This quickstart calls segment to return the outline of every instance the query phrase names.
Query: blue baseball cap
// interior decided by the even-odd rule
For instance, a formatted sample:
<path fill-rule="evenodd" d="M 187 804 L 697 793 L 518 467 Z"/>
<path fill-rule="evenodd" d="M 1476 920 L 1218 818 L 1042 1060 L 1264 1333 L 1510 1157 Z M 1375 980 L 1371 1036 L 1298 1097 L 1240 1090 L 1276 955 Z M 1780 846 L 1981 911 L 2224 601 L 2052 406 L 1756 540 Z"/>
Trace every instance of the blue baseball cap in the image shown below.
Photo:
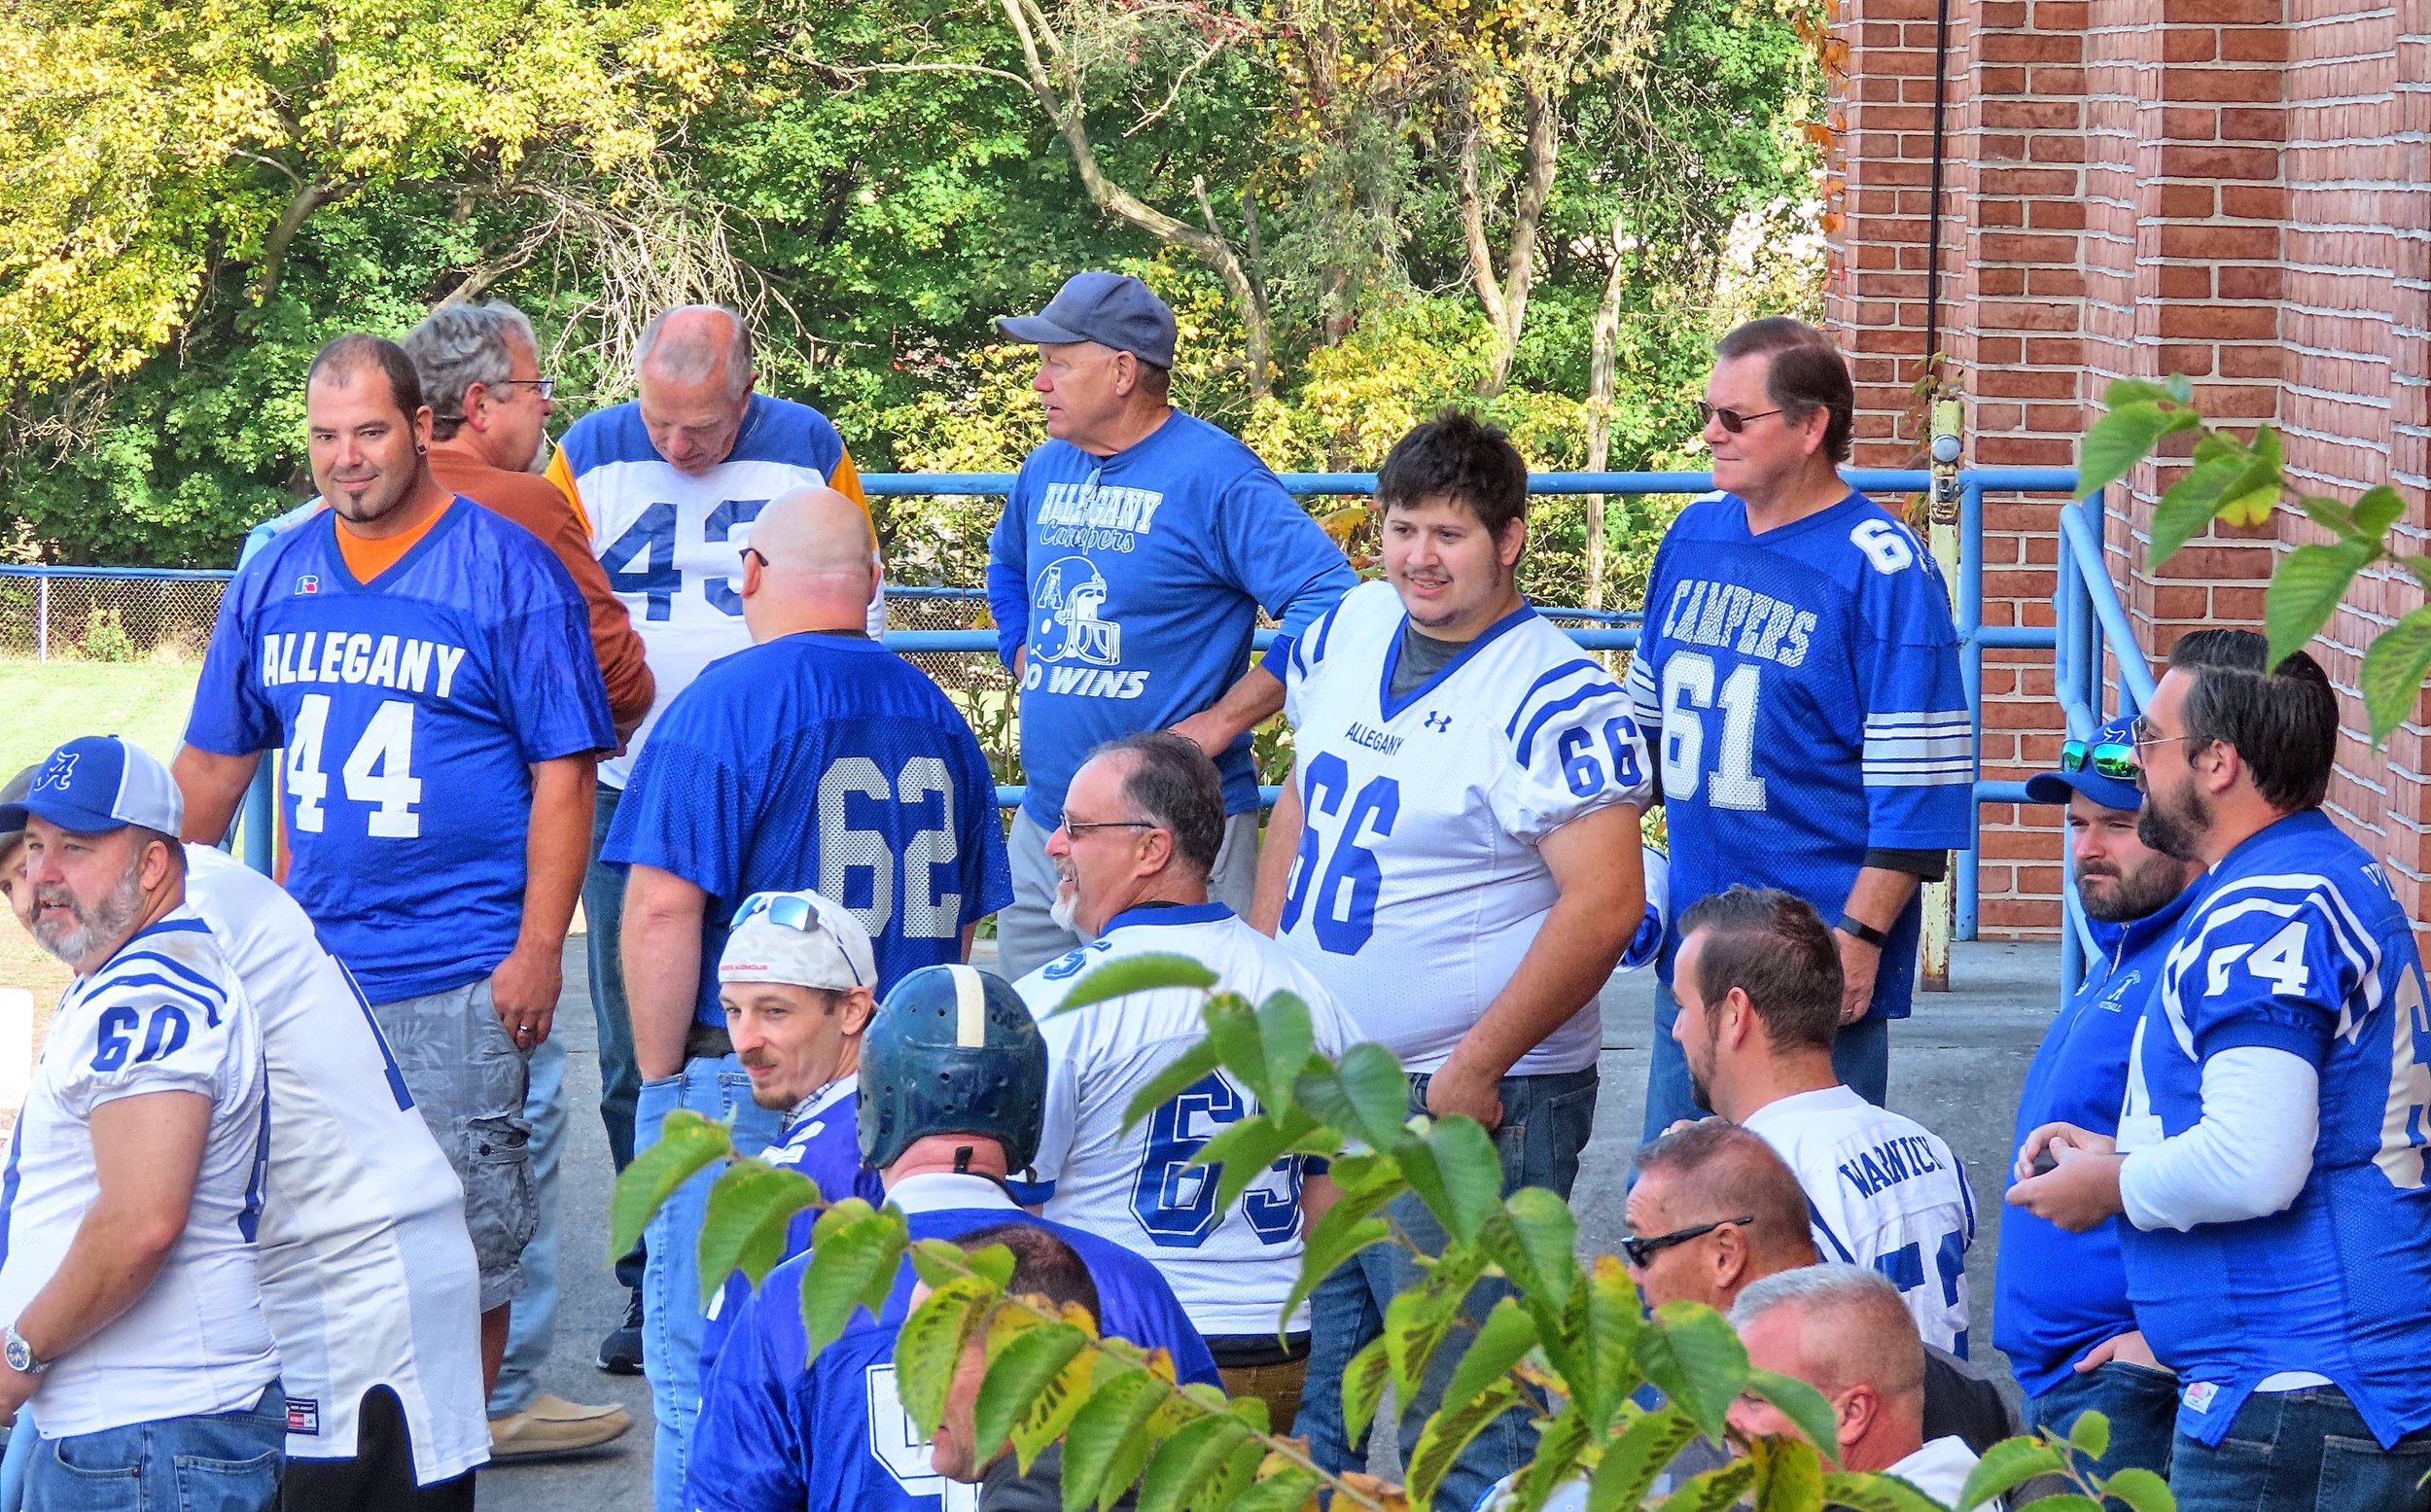
<path fill-rule="evenodd" d="M 89 736 L 73 740 L 56 749 L 40 767 L 20 799 L 0 803 L 0 836 L 24 829 L 29 814 L 74 833 L 102 833 L 134 825 L 175 837 L 182 827 L 183 797 L 170 772 L 150 755 L 115 736 Z"/>
<path fill-rule="evenodd" d="M 2065 804 L 2073 793 L 2081 793 L 2101 806 L 2128 811 L 2140 810 L 2144 793 L 2135 781 L 2108 776 L 2094 769 L 2089 748 L 2108 744 L 2134 746 L 2133 716 L 2123 716 L 2102 725 L 2089 743 L 2085 761 L 2074 770 L 2048 771 L 2031 777 L 2025 785 L 2027 800 L 2038 803 Z"/>
<path fill-rule="evenodd" d="M 1173 368 L 1178 331 L 1173 310 L 1137 277 L 1095 269 L 1072 276 L 1038 316 L 999 317 L 994 324 L 1004 335 L 1027 344 L 1052 344 L 1089 341 L 1133 354 L 1143 362 L 1164 369 Z"/>

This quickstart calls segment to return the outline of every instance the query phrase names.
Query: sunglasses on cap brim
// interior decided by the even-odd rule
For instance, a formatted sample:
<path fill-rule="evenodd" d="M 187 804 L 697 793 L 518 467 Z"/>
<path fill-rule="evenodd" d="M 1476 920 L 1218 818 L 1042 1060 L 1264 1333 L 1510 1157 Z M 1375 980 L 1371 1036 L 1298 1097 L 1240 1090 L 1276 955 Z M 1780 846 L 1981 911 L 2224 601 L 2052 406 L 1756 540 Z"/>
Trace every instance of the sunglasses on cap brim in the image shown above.
<path fill-rule="evenodd" d="M 2140 768 L 2132 744 L 2109 741 L 2094 743 L 2069 738 L 2063 745 L 2061 756 L 2061 772 L 2073 774 L 2090 766 L 2098 775 L 2122 781 L 2136 781 L 2140 776 Z"/>
<path fill-rule="evenodd" d="M 731 919 L 729 929 L 738 929 L 751 920 L 761 918 L 778 927 L 808 932 L 824 930 L 826 926 L 815 903 L 807 897 L 793 893 L 760 892 L 748 896 L 738 907 Z M 849 953 L 846 958 L 849 968 Z"/>

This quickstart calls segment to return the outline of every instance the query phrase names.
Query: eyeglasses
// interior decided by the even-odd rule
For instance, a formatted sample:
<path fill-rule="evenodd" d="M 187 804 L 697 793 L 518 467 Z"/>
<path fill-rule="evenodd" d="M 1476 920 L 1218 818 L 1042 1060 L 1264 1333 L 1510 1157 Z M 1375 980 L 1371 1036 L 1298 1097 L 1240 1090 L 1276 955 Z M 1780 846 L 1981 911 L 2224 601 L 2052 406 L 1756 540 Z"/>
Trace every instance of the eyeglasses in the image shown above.
<path fill-rule="evenodd" d="M 1752 1215 L 1722 1219 L 1646 1239 L 1624 1235 L 1620 1243 L 1632 1265 L 1643 1270 L 1652 1257 L 1664 1250 L 1694 1240 L 1727 1226 L 1751 1224 L 1754 1220 Z"/>
<path fill-rule="evenodd" d="M 2061 756 L 2061 768 L 2063 773 L 2075 773 L 2089 766 L 2099 775 L 2123 781 L 2135 781 L 2140 775 L 2140 766 L 2135 757 L 2135 747 L 2131 744 L 2112 742 L 2092 743 L 2071 739 L 2064 742 Z"/>
<path fill-rule="evenodd" d="M 2161 734 L 2152 726 L 2147 718 L 2139 715 L 2135 720 L 2132 726 L 2135 747 L 2139 750 L 2145 747 L 2187 739 L 2185 731 L 2172 735 Z"/>
<path fill-rule="evenodd" d="M 1158 829 L 1164 826 L 1153 822 L 1144 821 L 1118 821 L 1084 823 L 1075 823 L 1067 819 L 1063 827 L 1067 833 L 1076 838 L 1091 831 L 1111 828 Z"/>
<path fill-rule="evenodd" d="M 825 922 L 811 897 L 796 893 L 759 892 L 747 896 L 730 919 L 729 929 L 739 929 L 753 919 L 764 917 L 774 926 L 806 932 L 816 932 L 825 930 Z M 848 969 L 854 970 L 856 985 L 861 985 L 857 969 L 853 967 L 849 952 L 838 952 L 844 956 Z"/>
<path fill-rule="evenodd" d="M 1744 414 L 1726 407 L 1717 407 L 1701 401 L 1694 405 L 1702 428 L 1717 419 L 1726 433 L 1735 435 L 1741 433 L 1749 422 L 1783 412 L 1779 409 Z"/>
<path fill-rule="evenodd" d="M 740 560 L 747 565 L 756 557 L 764 572 L 769 566 L 769 559 L 755 547 L 746 545 L 738 553 Z"/>
<path fill-rule="evenodd" d="M 492 387 L 518 385 L 533 386 L 541 399 L 552 399 L 555 385 L 557 381 L 553 376 L 542 376 L 530 379 L 510 378 L 498 380 Z"/>

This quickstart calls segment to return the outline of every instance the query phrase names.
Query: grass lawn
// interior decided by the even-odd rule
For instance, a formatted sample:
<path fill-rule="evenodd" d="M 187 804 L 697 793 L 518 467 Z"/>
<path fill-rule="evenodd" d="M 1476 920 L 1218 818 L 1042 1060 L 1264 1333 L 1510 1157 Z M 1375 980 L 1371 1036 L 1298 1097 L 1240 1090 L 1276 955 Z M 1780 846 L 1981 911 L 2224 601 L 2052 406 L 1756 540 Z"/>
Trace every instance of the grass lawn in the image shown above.
<path fill-rule="evenodd" d="M 0 783 L 41 758 L 65 740 L 88 734 L 121 734 L 166 763 L 178 748 L 199 668 L 196 663 L 100 663 L 0 660 Z M 0 985 L 30 987 L 36 995 L 36 1023 L 45 1023 L 68 975 L 64 967 L 39 949 L 11 920 L 0 924 Z"/>

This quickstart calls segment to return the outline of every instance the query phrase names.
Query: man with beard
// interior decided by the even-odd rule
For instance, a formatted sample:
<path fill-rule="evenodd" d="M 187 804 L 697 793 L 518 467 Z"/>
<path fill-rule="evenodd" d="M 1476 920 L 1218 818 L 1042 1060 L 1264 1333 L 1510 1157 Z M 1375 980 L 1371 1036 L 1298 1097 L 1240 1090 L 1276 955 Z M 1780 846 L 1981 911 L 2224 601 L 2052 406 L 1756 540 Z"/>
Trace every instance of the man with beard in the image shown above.
<path fill-rule="evenodd" d="M 1764 1139 L 1795 1173 L 1808 1198 L 1815 1245 L 1826 1260 L 1874 1267 L 1895 1286 L 1926 1343 L 1964 1358 L 1970 1316 L 1963 1255 L 1975 1233 L 1972 1200 L 1960 1164 L 1943 1140 L 1911 1119 L 1869 1103 L 1838 1078 L 1831 1054 L 1842 1003 L 1841 955 L 1831 932 L 1810 902 L 1782 891 L 1742 887 L 1702 898 L 1681 917 L 1674 987 L 1680 1006 L 1672 1031 L 1681 1047 L 1696 1102 Z"/>
<path fill-rule="evenodd" d="M 255 1242 L 268 1138 L 264 1052 L 255 1011 L 207 925 L 186 902 L 180 793 L 159 762 L 113 737 L 86 737 L 54 751 L 21 802 L 0 805 L 0 828 L 20 829 L 35 939 L 77 973 L 59 1004 L 10 1143 L 0 1222 L 0 1421 L 30 1405 L 41 1441 L 28 1471 L 28 1506 L 120 1512 L 173 1505 L 258 1512 L 276 1496 L 288 1413 L 255 1272 Z"/>
<path fill-rule="evenodd" d="M 876 991 L 922 967 L 965 961 L 976 922 L 1011 897 L 992 770 L 963 716 L 931 678 L 867 635 L 864 618 L 878 583 L 868 518 L 850 497 L 821 485 L 779 494 L 760 510 L 737 567 L 743 618 L 755 644 L 704 670 L 656 720 L 600 853 L 606 863 L 628 871 L 620 942 L 641 1084 L 635 1147 L 652 1145 L 673 1108 L 731 1121 L 736 1146 L 756 1154 L 778 1134 L 779 1110 L 754 1101 L 722 997 L 719 965 L 732 926 L 752 894 L 808 886 L 855 916 L 869 938 Z M 655 1406 L 654 1505 L 669 1512 L 682 1505 L 687 1445 L 700 1400 L 704 1316 L 695 1255 L 713 1175 L 702 1173 L 676 1190 L 646 1229 L 644 1364 Z"/>
<path fill-rule="evenodd" d="M 2205 630 L 2183 638 L 2134 733 L 2145 796 L 2139 829 L 2147 845 L 2209 868 L 2166 958 L 2132 1048 L 2116 1141 L 2070 1122 L 2045 1123 L 2023 1142 L 2009 1202 L 2076 1232 L 2125 1213 L 2120 1231 L 2130 1297 L 2154 1355 L 2181 1381 L 2169 1483 L 2182 1512 L 2265 1512 L 2331 1505 L 2391 1511 L 2431 1507 L 2431 1380 L 2420 1367 L 2431 1347 L 2431 1197 L 2424 1162 L 2431 1068 L 2418 1058 L 2427 1024 L 2422 972 L 2410 922 L 2372 856 L 2321 812 L 2339 748 L 2340 702 L 2321 667 L 2299 651 L 2271 668 L 2261 635 Z M 2058 1162 L 2046 1175 L 2032 1173 L 2046 1151 Z"/>
<path fill-rule="evenodd" d="M 565 570 L 534 535 L 439 485 L 425 463 L 432 419 L 411 362 L 393 341 L 352 334 L 325 345 L 306 373 L 305 402 L 313 477 L 331 508 L 270 543 L 241 568 L 225 594 L 176 769 L 185 796 L 185 837 L 207 844 L 222 840 L 264 750 L 281 749 L 281 828 L 292 851 L 286 886 L 361 987 L 399 1062 L 413 1101 L 457 1172 L 482 1277 L 483 1366 L 493 1388 L 506 1338 L 509 1303 L 525 1285 L 519 1260 L 536 1223 L 524 1108 L 529 1055 L 547 1035 L 562 983 L 562 952 L 588 851 L 594 757 L 616 743 L 583 599 Z"/>
<path fill-rule="evenodd" d="M 536 473 L 549 455 L 545 424 L 553 411 L 553 380 L 541 373 L 537 342 L 528 319 L 510 302 L 448 302 L 425 317 L 403 340 L 434 410 L 428 463 L 438 484 L 521 525 L 548 546 L 581 590 L 617 732 L 626 737 L 649 712 L 655 689 L 641 640 L 591 550 L 587 534 L 559 486 Z M 577 1404 L 540 1389 L 538 1374 L 553 1347 L 559 1248 L 558 1175 L 566 1134 L 563 1042 L 544 1037 L 532 1056 L 524 1115 L 533 1125 L 531 1155 L 539 1217 L 523 1260 L 528 1287 L 512 1308 L 505 1358 L 489 1405 L 496 1460 L 504 1462 L 584 1450 L 615 1440 L 631 1425 L 622 1408 Z M 603 1021 L 598 1025 L 602 1043 L 623 1031 Z"/>
<path fill-rule="evenodd" d="M 2136 836 L 2141 806 L 2132 718 L 2121 718 L 2063 747 L 2060 771 L 2037 774 L 2026 786 L 2031 801 L 2064 804 L 2079 900 L 2104 954 L 2047 1033 L 2026 1073 L 2015 1123 L 2018 1148 L 2037 1127 L 2060 1120 L 2105 1135 L 2115 1133 L 2127 1082 L 2131 1046 L 2200 872 L 2201 864 L 2151 849 Z M 2024 1210 L 2000 1224 L 1993 1337 L 2027 1394 L 2028 1422 L 2064 1435 L 2085 1410 L 2099 1410 L 2110 1423 L 2109 1447 L 2098 1462 L 2103 1473 L 2133 1465 L 2167 1474 L 2177 1381 L 2153 1356 L 2132 1308 L 2116 1219 L 2074 1234 Z"/>

